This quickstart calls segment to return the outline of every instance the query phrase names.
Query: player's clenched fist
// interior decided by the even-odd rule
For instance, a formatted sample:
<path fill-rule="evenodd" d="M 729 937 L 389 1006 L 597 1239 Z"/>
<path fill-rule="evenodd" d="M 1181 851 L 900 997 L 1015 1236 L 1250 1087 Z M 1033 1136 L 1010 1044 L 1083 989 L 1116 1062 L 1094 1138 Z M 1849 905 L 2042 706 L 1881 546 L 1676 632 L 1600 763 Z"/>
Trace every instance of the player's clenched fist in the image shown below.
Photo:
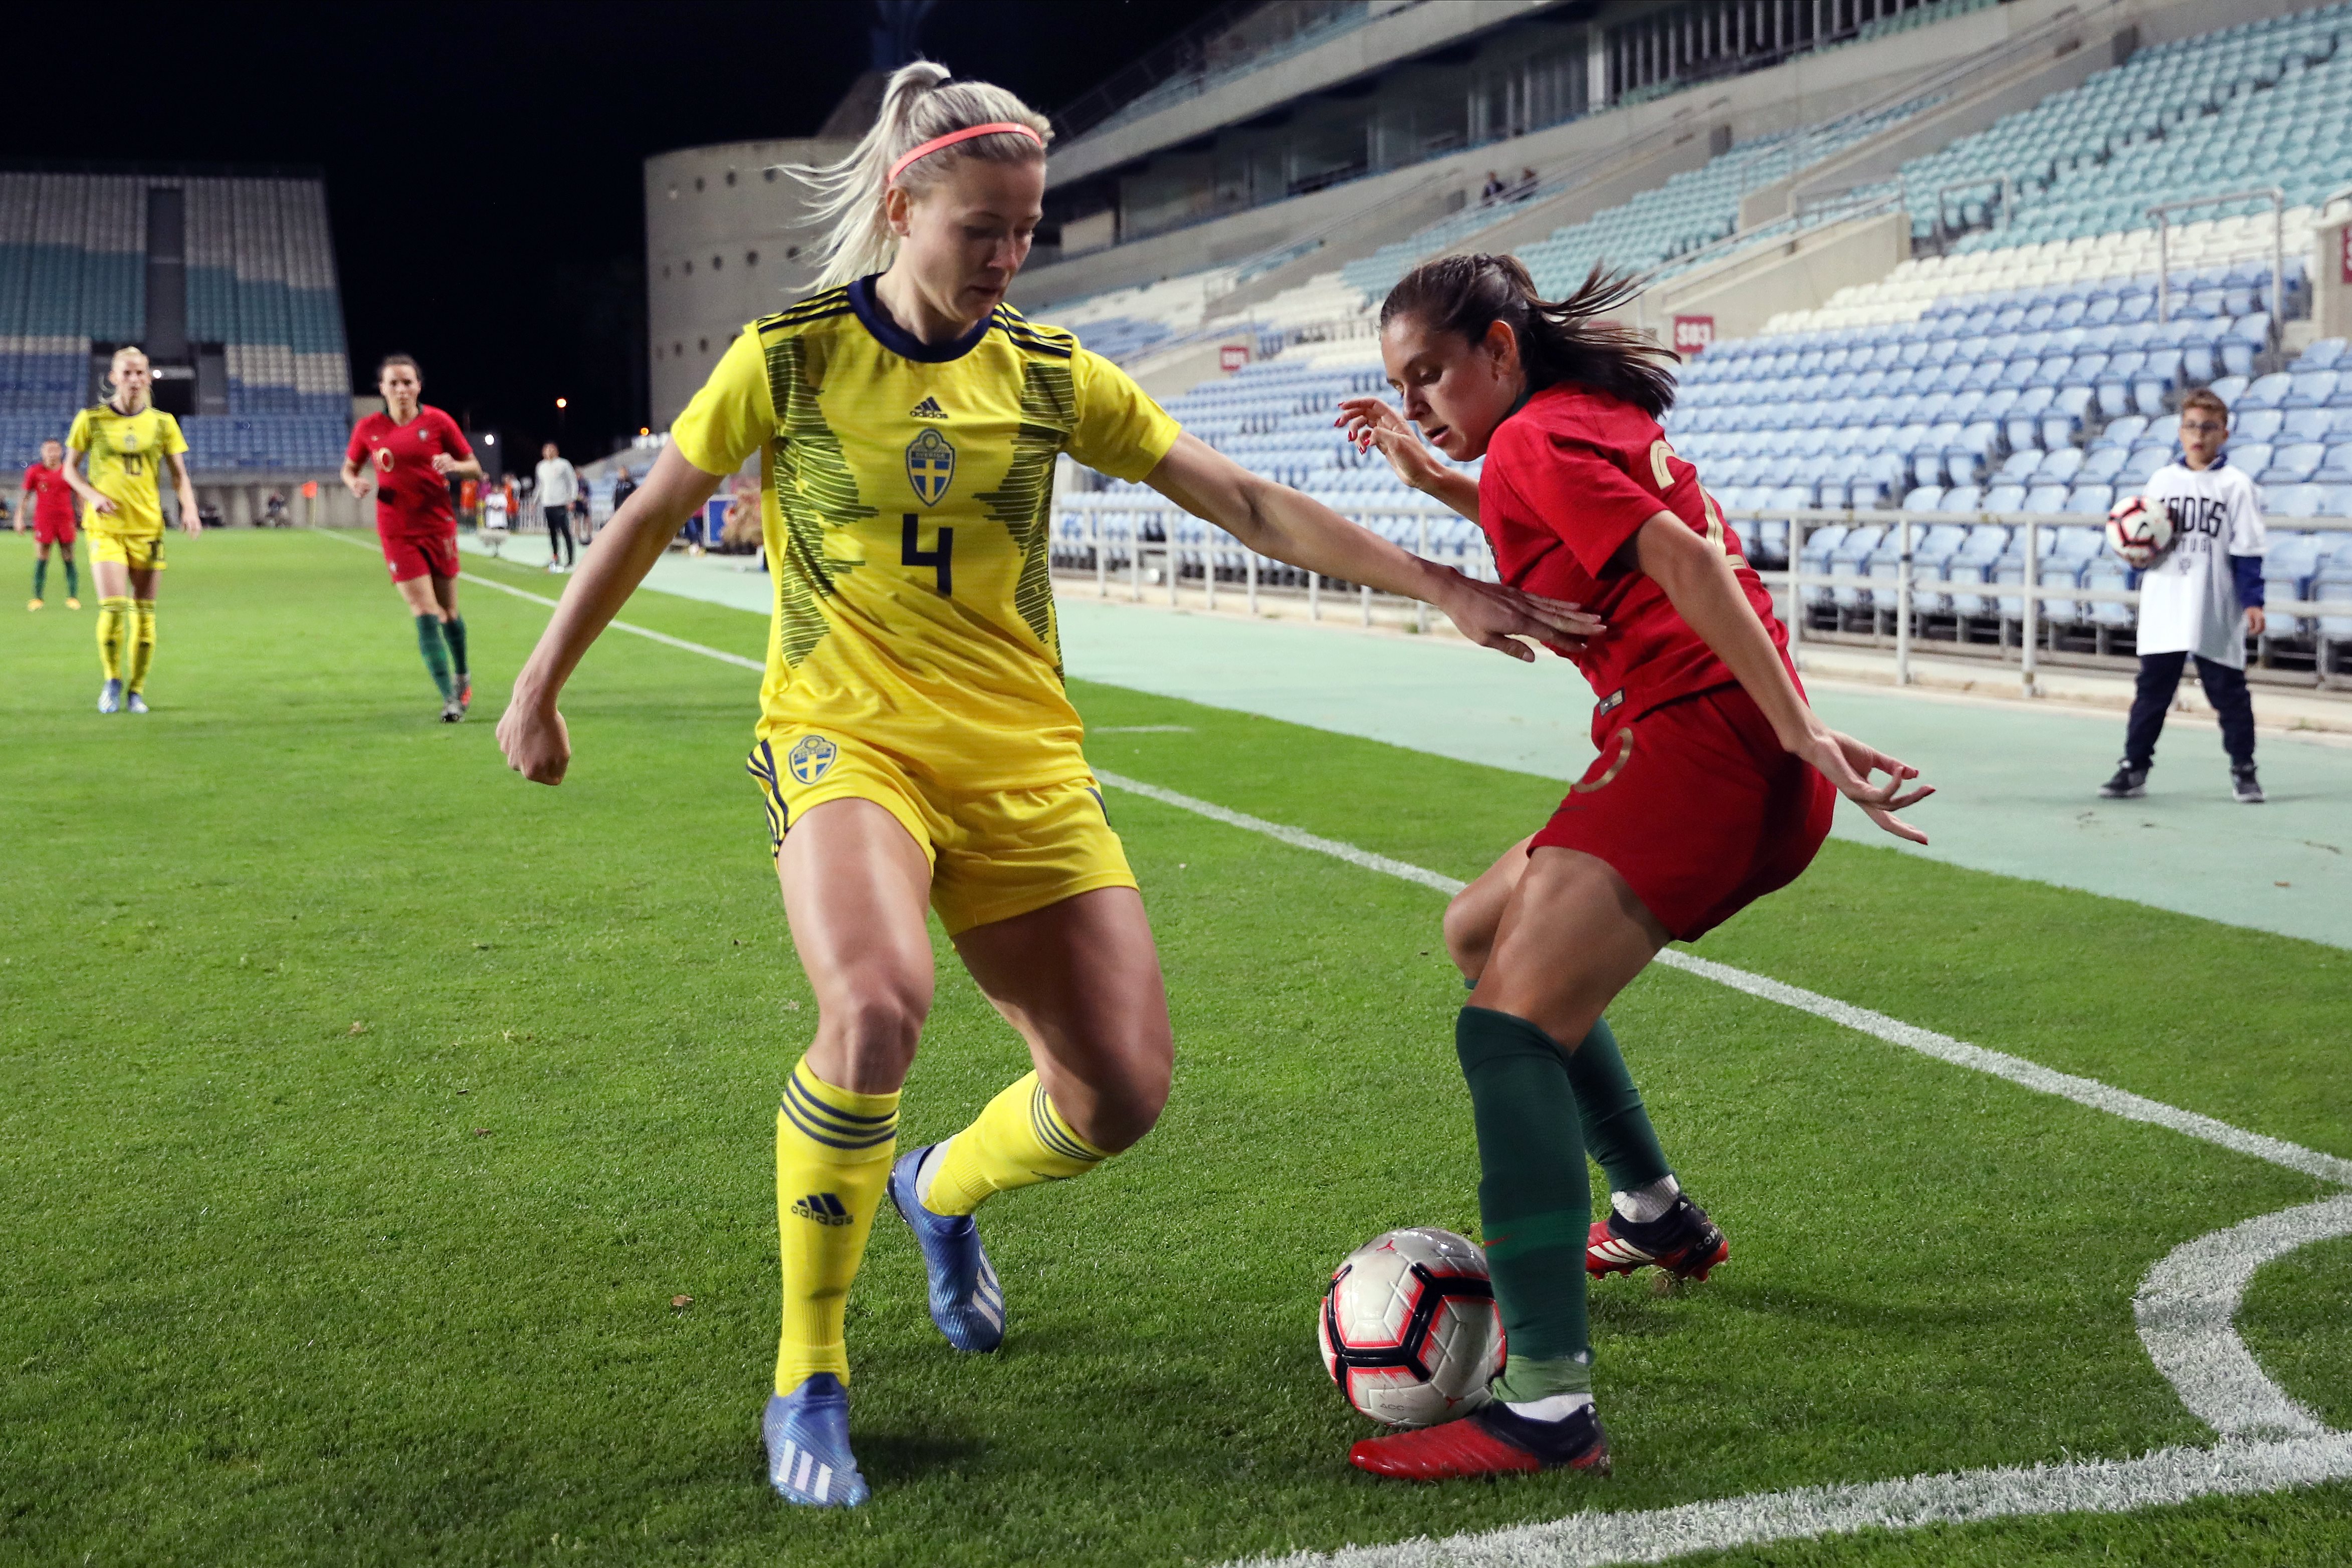
<path fill-rule="evenodd" d="M 550 785 L 561 784 L 571 755 L 567 727 L 560 713 L 551 706 L 541 707 L 519 700 L 510 706 L 498 725 L 497 737 L 509 766 L 531 781 Z"/>

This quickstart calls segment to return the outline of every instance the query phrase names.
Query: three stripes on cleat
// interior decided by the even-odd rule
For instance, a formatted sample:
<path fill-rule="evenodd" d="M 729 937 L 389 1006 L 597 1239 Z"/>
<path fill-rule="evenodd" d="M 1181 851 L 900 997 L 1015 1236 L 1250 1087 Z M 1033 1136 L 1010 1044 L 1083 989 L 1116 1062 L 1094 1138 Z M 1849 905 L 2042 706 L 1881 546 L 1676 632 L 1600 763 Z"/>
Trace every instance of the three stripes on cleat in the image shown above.
<path fill-rule="evenodd" d="M 801 1447 L 793 1439 L 787 1437 L 776 1462 L 772 1479 L 779 1488 L 787 1487 L 810 1497 L 821 1504 L 829 1501 L 834 1470 L 830 1464 L 816 1460 L 811 1450 Z"/>

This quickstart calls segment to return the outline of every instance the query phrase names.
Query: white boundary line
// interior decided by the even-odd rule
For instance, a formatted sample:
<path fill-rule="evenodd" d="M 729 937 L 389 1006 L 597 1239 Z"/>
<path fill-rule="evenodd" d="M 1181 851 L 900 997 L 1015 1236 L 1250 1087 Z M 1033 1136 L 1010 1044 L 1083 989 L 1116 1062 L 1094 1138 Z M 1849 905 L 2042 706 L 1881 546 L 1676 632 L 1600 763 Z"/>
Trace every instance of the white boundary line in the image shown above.
<path fill-rule="evenodd" d="M 727 664 L 765 674 L 765 663 L 675 637 L 615 619 L 609 627 L 677 649 L 696 653 Z M 459 580 L 522 599 L 552 609 L 558 605 L 558 601 L 470 572 L 460 572 Z M 364 549 L 368 548 L 356 539 L 344 538 L 341 534 L 323 529 L 313 529 L 321 537 Z"/>
<path fill-rule="evenodd" d="M 2217 1495 L 2245 1495 L 2352 1476 L 2352 1434 L 2335 1434 L 2262 1372 L 2231 1323 L 2244 1290 L 2260 1265 L 2307 1243 L 2352 1234 L 2352 1194 L 2250 1220 L 2181 1246 L 2151 1270 L 2134 1302 L 2140 1335 L 2152 1359 L 2191 1411 L 2224 1438 L 2216 1449 L 2165 1448 L 2137 1458 L 2003 1468 L 1746 1496 L 1657 1511 L 1584 1512 L 1545 1523 L 1447 1538 L 1250 1561 L 1275 1568 L 1587 1568 L 1822 1535 L 2064 1512 L 2123 1512 Z M 2335 1184 L 2352 1186 L 2352 1162 L 1940 1034 L 1825 996 L 1672 949 L 1659 953 L 1661 963 L 1759 998 L 1811 1014 L 1901 1047 L 2120 1117 L 2162 1127 Z M 1205 818 L 1446 894 L 1462 890 L 1460 879 L 1098 768 L 1100 782 Z"/>
<path fill-rule="evenodd" d="M 1433 1541 L 1423 1538 L 1387 1546 L 1252 1560 L 1260 1568 L 1595 1568 L 1605 1564 L 1659 1562 L 1691 1553 L 1875 1529 L 1904 1530 L 2037 1515 L 2126 1512 L 2215 1496 L 2242 1496 L 2324 1482 L 2352 1474 L 2352 1434 L 2265 1444 L 2231 1444 L 2214 1449 L 2166 1448 L 2135 1458 L 1979 1469 L 1849 1486 L 1798 1489 L 1642 1512 L 1585 1512 L 1555 1521 Z"/>
<path fill-rule="evenodd" d="M 2260 1371 L 2231 1321 L 2246 1285 L 2262 1264 L 2308 1243 L 2352 1234 L 2352 1194 L 2252 1219 L 2182 1245 L 2150 1271 L 2134 1303 L 2143 1344 L 2191 1410 L 2223 1437 L 2217 1448 L 2163 1448 L 2136 1458 L 2001 1468 L 1739 1497 L 1654 1511 L 1580 1513 L 1559 1521 L 1476 1534 L 1251 1561 L 1277 1568 L 1589 1568 L 1829 1534 L 2074 1512 L 2123 1512 L 2212 1496 L 2251 1495 L 2352 1476 L 2352 1434 L 2332 1433 Z M 1660 962 L 1944 1061 L 2132 1120 L 2149 1123 L 2334 1183 L 2352 1185 L 2352 1163 L 1954 1039 L 1786 984 L 1669 949 Z M 1465 884 L 1436 872 L 1097 768 L 1102 784 L 1449 894 Z M 613 627 L 687 652 L 765 673 L 759 662 L 615 620 Z M 467 572 L 463 580 L 551 608 L 558 601 Z M 2282 1441 L 2245 1443 L 2244 1435 L 2294 1433 Z"/>

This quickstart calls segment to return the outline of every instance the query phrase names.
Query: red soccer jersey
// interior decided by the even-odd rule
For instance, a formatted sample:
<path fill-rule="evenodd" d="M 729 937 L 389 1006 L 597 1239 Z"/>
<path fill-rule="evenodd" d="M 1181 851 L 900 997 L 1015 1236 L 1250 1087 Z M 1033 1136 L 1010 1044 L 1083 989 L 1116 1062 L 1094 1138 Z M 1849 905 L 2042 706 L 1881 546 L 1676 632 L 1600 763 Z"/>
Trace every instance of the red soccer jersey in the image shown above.
<path fill-rule="evenodd" d="M 1698 481 L 1696 467 L 1674 454 L 1656 421 L 1633 404 L 1604 393 L 1562 382 L 1538 392 L 1496 430 L 1479 482 L 1480 519 L 1506 582 L 1541 596 L 1578 602 L 1606 620 L 1608 629 L 1575 661 L 1604 705 L 1595 717 L 1629 721 L 1669 701 L 1737 682 L 1732 673 L 1683 620 L 1656 582 L 1640 570 L 1611 562 L 1643 523 L 1661 510 L 1669 511 L 1727 552 L 1746 595 L 1787 662 L 1787 637 L 1763 586 Z"/>
<path fill-rule="evenodd" d="M 436 408 L 422 404 L 416 416 L 404 425 L 396 423 L 384 413 L 371 413 L 354 427 L 347 450 L 348 460 L 373 463 L 376 476 L 380 534 L 437 536 L 455 534 L 457 526 L 447 478 L 431 466 L 434 455 L 445 453 L 458 460 L 471 460 L 473 452 L 455 421 Z"/>
<path fill-rule="evenodd" d="M 25 471 L 22 489 L 35 494 L 34 523 L 53 527 L 70 527 L 75 521 L 75 496 L 61 468 L 53 469 L 37 462 Z"/>

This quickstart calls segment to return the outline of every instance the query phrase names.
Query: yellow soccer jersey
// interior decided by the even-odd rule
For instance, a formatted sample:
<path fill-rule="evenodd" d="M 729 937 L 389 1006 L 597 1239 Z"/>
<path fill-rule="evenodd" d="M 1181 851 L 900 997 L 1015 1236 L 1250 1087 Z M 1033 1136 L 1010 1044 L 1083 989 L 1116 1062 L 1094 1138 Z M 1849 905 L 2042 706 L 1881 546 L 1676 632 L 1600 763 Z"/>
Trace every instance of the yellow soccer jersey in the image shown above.
<path fill-rule="evenodd" d="M 876 302 L 868 277 L 746 326 L 672 430 L 680 455 L 707 473 L 733 473 L 754 451 L 761 454 L 762 525 L 776 594 L 759 735 L 829 727 L 896 755 L 910 771 L 964 790 L 1016 788 L 1084 773 L 1080 723 L 1063 689 L 1048 557 L 1053 466 L 1061 453 L 1123 479 L 1146 476 L 1176 442 L 1181 427 L 1124 373 L 1059 329 L 1036 326 L 1002 306 L 959 341 L 929 346 L 902 330 Z"/>
<path fill-rule="evenodd" d="M 161 535 L 165 526 L 159 498 L 159 472 L 165 455 L 189 450 L 174 417 L 150 405 L 136 414 L 123 414 L 104 402 L 78 412 L 65 442 L 68 447 L 85 454 L 84 476 L 92 487 L 117 502 L 117 510 L 110 517 L 85 506 L 84 527 L 91 530 L 131 537 Z"/>

